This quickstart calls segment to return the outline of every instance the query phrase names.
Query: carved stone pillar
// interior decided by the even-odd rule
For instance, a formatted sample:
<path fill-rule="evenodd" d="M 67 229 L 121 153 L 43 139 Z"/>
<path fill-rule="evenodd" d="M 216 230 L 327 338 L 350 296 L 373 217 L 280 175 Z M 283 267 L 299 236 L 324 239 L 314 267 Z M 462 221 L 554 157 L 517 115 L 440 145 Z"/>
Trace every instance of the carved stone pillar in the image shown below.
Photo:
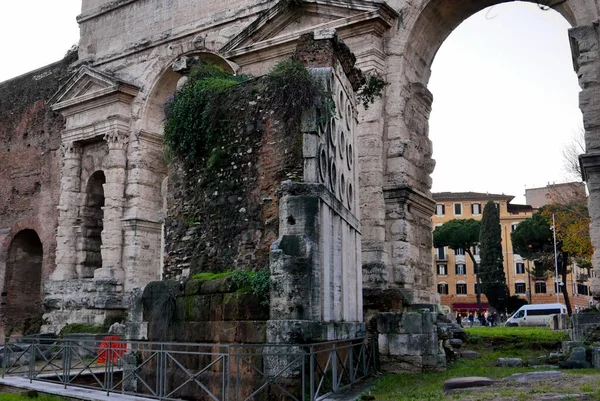
<path fill-rule="evenodd" d="M 76 268 L 77 259 L 76 248 L 76 231 L 80 224 L 79 213 L 80 198 L 81 170 L 81 163 L 82 147 L 77 143 L 71 142 L 61 144 L 61 149 L 63 160 L 61 175 L 61 194 L 58 208 L 59 210 L 59 219 L 57 231 L 56 268 L 51 277 L 52 280 L 65 280 L 77 277 Z"/>
<path fill-rule="evenodd" d="M 579 84 L 582 89 L 580 93 L 580 108 L 583 114 L 585 131 L 586 153 L 580 156 L 583 177 L 586 182 L 589 193 L 588 207 L 591 220 L 590 231 L 591 241 L 595 251 L 592 263 L 596 273 L 600 267 L 600 103 L 598 99 L 600 91 L 600 28 L 596 25 L 574 27 L 569 32 L 571 43 L 574 67 L 579 79 Z M 592 294 L 596 299 L 600 299 L 600 280 L 595 277 L 592 281 Z"/>
<path fill-rule="evenodd" d="M 106 179 L 104 186 L 104 192 L 105 198 L 103 230 L 101 235 L 102 241 L 101 251 L 102 257 L 102 268 L 94 270 L 94 279 L 111 279 L 124 280 L 124 273 L 121 262 L 123 241 L 122 219 L 123 215 L 127 158 L 128 133 L 116 130 L 105 135 L 103 139 L 107 142 L 109 151 L 104 161 L 104 172 Z"/>

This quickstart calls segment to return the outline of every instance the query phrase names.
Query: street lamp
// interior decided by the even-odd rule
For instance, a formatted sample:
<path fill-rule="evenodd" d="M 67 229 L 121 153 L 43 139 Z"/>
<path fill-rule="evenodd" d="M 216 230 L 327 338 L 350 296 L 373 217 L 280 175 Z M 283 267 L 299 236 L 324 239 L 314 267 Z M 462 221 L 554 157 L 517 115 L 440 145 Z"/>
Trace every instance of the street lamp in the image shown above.
<path fill-rule="evenodd" d="M 554 250 L 555 272 L 555 279 L 556 289 L 557 303 L 560 303 L 559 287 L 558 272 L 557 250 L 556 237 L 555 220 L 555 216 L 553 213 L 552 217 L 553 221 L 553 225 L 551 228 L 553 232 Z"/>

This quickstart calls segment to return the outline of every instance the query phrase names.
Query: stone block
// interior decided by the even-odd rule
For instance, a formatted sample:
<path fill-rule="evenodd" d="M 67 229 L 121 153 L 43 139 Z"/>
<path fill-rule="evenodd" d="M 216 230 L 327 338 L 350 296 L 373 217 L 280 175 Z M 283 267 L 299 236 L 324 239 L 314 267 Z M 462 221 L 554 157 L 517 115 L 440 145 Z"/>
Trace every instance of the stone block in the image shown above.
<path fill-rule="evenodd" d="M 395 356 L 405 355 L 412 356 L 421 356 L 426 353 L 423 351 L 431 349 L 431 338 L 428 336 L 420 334 L 388 334 L 389 346 L 389 354 Z"/>
<path fill-rule="evenodd" d="M 224 316 L 223 315 L 223 298 L 224 298 L 223 294 L 211 294 L 210 297 L 210 308 L 209 321 L 222 321 Z"/>
<path fill-rule="evenodd" d="M 207 323 L 210 327 L 212 342 L 219 343 L 234 343 L 236 340 L 236 334 L 238 330 L 239 322 L 231 321 L 212 321 Z"/>
<path fill-rule="evenodd" d="M 389 346 L 388 335 L 386 334 L 379 334 L 378 337 L 378 351 L 380 355 L 389 355 Z"/>
<path fill-rule="evenodd" d="M 223 295 L 223 320 L 267 320 L 269 317 L 269 306 L 262 304 L 262 299 L 251 293 L 237 293 L 228 293 Z"/>
<path fill-rule="evenodd" d="M 184 319 L 191 322 L 206 321 L 210 320 L 210 310 L 211 308 L 210 303 L 211 297 L 208 295 L 195 295 L 193 296 L 187 296 L 178 298 L 178 303 L 177 301 L 178 308 L 183 308 L 184 312 Z"/>
<path fill-rule="evenodd" d="M 523 365 L 523 360 L 520 358 L 499 358 L 496 363 L 496 366 L 503 367 L 522 367 Z"/>
<path fill-rule="evenodd" d="M 402 313 L 385 312 L 377 314 L 377 332 L 383 334 L 398 333 L 399 324 L 402 318 Z"/>
<path fill-rule="evenodd" d="M 563 354 L 568 354 L 572 351 L 571 350 L 575 348 L 581 347 L 585 344 L 581 341 L 563 341 L 561 350 Z"/>
<path fill-rule="evenodd" d="M 266 321 L 242 321 L 237 323 L 237 330 L 235 336 L 235 341 L 239 343 L 244 343 L 263 344 L 267 342 L 267 338 L 266 334 L 267 326 Z"/>
<path fill-rule="evenodd" d="M 492 379 L 484 377 L 460 377 L 458 378 L 450 379 L 444 382 L 443 387 L 444 391 L 448 391 L 458 389 L 471 388 L 475 388 L 491 386 L 494 382 Z"/>
<path fill-rule="evenodd" d="M 423 333 L 423 317 L 420 313 L 412 312 L 406 312 L 402 314 L 400 324 L 398 330 L 399 333 L 414 334 L 419 334 Z"/>
<path fill-rule="evenodd" d="M 600 347 L 592 347 L 591 350 L 591 361 L 592 367 L 596 368 L 600 368 Z"/>

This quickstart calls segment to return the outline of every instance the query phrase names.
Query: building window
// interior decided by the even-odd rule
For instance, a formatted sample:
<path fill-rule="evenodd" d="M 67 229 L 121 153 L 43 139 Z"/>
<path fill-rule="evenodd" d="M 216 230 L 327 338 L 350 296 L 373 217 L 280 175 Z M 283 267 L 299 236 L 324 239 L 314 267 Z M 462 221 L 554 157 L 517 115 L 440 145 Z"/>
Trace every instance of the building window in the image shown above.
<path fill-rule="evenodd" d="M 436 207 L 436 215 L 440 216 L 444 216 L 445 214 L 445 206 L 442 204 L 437 204 Z"/>
<path fill-rule="evenodd" d="M 481 284 L 475 283 L 474 286 L 474 293 L 477 294 L 479 289 L 480 292 L 478 293 L 482 293 L 482 289 Z"/>
<path fill-rule="evenodd" d="M 525 274 L 525 267 L 524 263 L 520 262 L 517 262 L 516 265 L 516 274 Z"/>
<path fill-rule="evenodd" d="M 445 260 L 446 258 L 446 256 L 445 247 L 441 247 L 437 248 L 437 256 L 439 260 Z"/>
<path fill-rule="evenodd" d="M 545 294 L 547 293 L 547 289 L 546 284 L 545 282 L 536 282 L 535 285 L 535 293 L 538 294 Z"/>
<path fill-rule="evenodd" d="M 525 283 L 520 282 L 516 282 L 518 283 L 515 283 L 515 294 L 525 294 L 526 292 L 526 288 Z"/>
<path fill-rule="evenodd" d="M 481 213 L 481 204 L 477 203 L 475 203 L 471 205 L 471 209 L 472 215 L 480 215 Z"/>
<path fill-rule="evenodd" d="M 473 256 L 475 256 L 479 254 L 479 250 L 478 246 L 473 246 L 472 248 L 472 252 Z"/>
<path fill-rule="evenodd" d="M 456 286 L 456 293 L 460 295 L 466 295 L 467 293 L 467 284 L 465 283 L 457 283 Z"/>
<path fill-rule="evenodd" d="M 437 274 L 438 276 L 442 276 L 447 275 L 447 265 L 445 264 L 437 264 Z"/>
<path fill-rule="evenodd" d="M 519 223 L 512 223 L 511 226 L 511 232 L 514 232 L 516 229 Z"/>
<path fill-rule="evenodd" d="M 456 275 L 466 275 L 466 265 L 464 264 L 457 264 L 455 265 Z"/>
<path fill-rule="evenodd" d="M 465 252 L 463 248 L 457 248 L 455 251 L 455 255 L 460 255 L 464 256 L 465 254 Z"/>
<path fill-rule="evenodd" d="M 577 293 L 580 295 L 589 295 L 589 288 L 587 285 L 581 284 L 577 284 Z"/>
<path fill-rule="evenodd" d="M 454 206 L 454 215 L 457 216 L 461 216 L 462 214 L 462 204 L 460 203 L 455 203 Z"/>
<path fill-rule="evenodd" d="M 437 289 L 439 294 L 444 295 L 448 295 L 449 291 L 449 287 L 447 283 L 438 283 Z"/>

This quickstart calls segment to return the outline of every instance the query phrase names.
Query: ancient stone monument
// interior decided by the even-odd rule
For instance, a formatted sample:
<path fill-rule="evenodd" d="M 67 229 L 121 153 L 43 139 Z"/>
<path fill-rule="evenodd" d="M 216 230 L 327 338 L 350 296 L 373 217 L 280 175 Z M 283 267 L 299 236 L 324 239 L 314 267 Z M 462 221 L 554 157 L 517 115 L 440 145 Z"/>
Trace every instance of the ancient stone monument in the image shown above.
<path fill-rule="evenodd" d="M 288 341 L 282 333 L 309 333 L 313 340 L 350 338 L 364 331 L 380 335 L 381 354 L 406 358 L 401 363 L 431 369 L 438 357 L 433 317 L 424 312 L 418 323 L 408 310 L 433 310 L 437 301 L 431 264 L 431 200 L 432 145 L 428 137 L 428 120 L 433 98 L 427 87 L 434 55 L 449 33 L 469 16 L 501 0 L 339 1 L 267 1 L 199 2 L 147 0 L 82 0 L 80 49 L 60 62 L 0 84 L 0 186 L 5 191 L 0 199 L 0 283 L 3 287 L 1 312 L 9 333 L 25 332 L 33 327 L 52 332 L 71 322 L 99 323 L 122 319 L 126 310 L 130 336 L 147 336 L 139 301 L 147 284 L 166 278 L 178 284 L 195 271 L 214 271 L 215 256 L 230 248 L 232 264 L 215 270 L 270 267 L 273 290 L 264 335 L 255 341 Z M 325 125 L 306 119 L 302 131 L 302 152 L 282 141 L 275 121 L 259 128 L 264 134 L 241 159 L 262 167 L 254 172 L 254 215 L 247 217 L 246 197 L 219 200 L 219 193 L 209 200 L 247 224 L 236 232 L 235 249 L 202 236 L 196 221 L 177 221 L 171 217 L 186 212 L 179 196 L 187 191 L 176 178 L 188 174 L 169 164 L 163 153 L 164 104 L 185 82 L 186 61 L 198 58 L 232 73 L 260 76 L 296 51 L 299 39 L 312 32 L 314 41 L 299 58 L 323 82 L 335 101 L 337 118 Z M 569 31 L 574 65 L 580 82 L 587 150 L 581 161 L 590 193 L 593 244 L 600 245 L 600 141 L 598 111 L 598 70 L 600 55 L 597 23 L 600 12 L 598 0 L 568 0 L 555 7 L 574 27 Z M 350 64 L 368 74 L 377 74 L 387 81 L 383 96 L 367 108 L 355 101 L 356 82 Z M 181 296 L 223 299 L 231 290 L 178 288 Z M 264 310 L 238 313 L 238 320 L 265 318 Z M 310 277 L 293 273 L 297 265 L 310 266 Z M 348 54 L 334 46 L 336 34 L 347 46 Z M 280 167 L 289 167 L 290 178 L 278 175 Z M 197 321 L 217 321 L 215 316 L 196 317 Z M 409 342 L 425 351 L 401 348 Z"/>

